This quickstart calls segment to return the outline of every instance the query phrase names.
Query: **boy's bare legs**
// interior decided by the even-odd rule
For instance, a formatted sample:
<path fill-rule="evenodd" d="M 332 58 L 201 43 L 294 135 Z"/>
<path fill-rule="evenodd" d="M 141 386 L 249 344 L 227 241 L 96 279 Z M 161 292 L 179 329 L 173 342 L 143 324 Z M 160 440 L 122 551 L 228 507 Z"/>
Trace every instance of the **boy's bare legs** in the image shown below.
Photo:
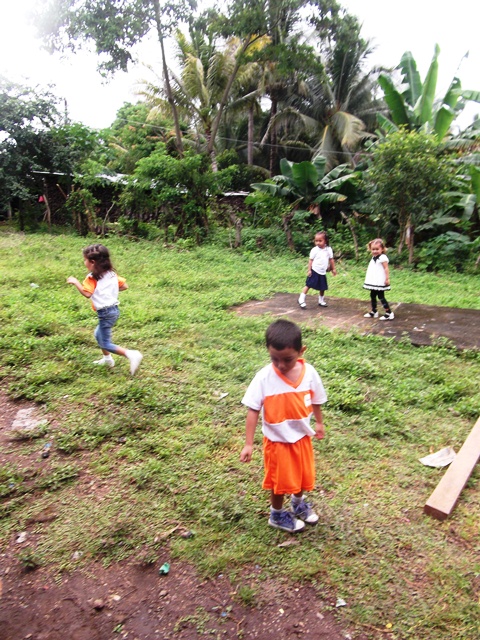
<path fill-rule="evenodd" d="M 273 509 L 277 510 L 281 510 L 283 506 L 284 496 L 283 494 L 279 495 L 280 494 L 275 494 L 272 489 L 271 494 L 271 505 Z"/>

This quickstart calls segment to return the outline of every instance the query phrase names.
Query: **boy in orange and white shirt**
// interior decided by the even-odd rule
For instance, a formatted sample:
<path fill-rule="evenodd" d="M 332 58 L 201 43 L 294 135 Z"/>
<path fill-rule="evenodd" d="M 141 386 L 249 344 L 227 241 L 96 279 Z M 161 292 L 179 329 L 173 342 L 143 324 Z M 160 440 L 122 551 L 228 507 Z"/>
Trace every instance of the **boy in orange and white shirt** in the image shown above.
<path fill-rule="evenodd" d="M 259 371 L 250 384 L 242 400 L 248 408 L 246 424 L 246 443 L 239 458 L 244 462 L 251 462 L 254 438 L 260 412 L 262 412 L 262 425 L 265 475 L 262 486 L 271 492 L 270 526 L 293 533 L 305 528 L 305 523 L 316 524 L 318 517 L 303 497 L 304 491 L 311 491 L 315 484 L 315 472 L 312 436 L 322 439 L 325 433 L 322 416 L 321 405 L 328 400 L 320 377 L 314 368 L 301 358 L 306 348 L 302 343 L 301 329 L 295 324 L 286 320 L 277 320 L 268 327 L 266 334 L 266 344 L 272 362 Z M 283 508 L 284 494 L 292 494 L 291 511 Z M 309 425 L 312 414 L 315 418 L 315 430 Z"/>

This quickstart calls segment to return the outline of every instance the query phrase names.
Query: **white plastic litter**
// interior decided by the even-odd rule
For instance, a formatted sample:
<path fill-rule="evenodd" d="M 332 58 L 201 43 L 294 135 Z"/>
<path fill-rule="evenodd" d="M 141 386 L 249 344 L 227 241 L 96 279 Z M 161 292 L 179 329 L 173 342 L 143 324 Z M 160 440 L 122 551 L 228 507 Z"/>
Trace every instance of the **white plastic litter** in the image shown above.
<path fill-rule="evenodd" d="M 451 447 L 446 447 L 436 452 L 419 459 L 419 460 L 423 465 L 438 468 L 443 467 L 448 465 L 455 459 L 456 455 L 455 450 Z"/>

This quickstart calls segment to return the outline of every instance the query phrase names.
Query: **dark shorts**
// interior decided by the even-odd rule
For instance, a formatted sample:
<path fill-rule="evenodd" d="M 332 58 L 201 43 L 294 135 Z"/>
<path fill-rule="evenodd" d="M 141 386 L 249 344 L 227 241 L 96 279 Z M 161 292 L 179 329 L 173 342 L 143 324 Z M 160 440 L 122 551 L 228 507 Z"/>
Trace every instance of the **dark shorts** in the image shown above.
<path fill-rule="evenodd" d="M 311 276 L 307 277 L 306 282 L 306 286 L 315 290 L 320 291 L 324 291 L 328 289 L 328 287 L 326 275 L 319 274 L 313 270 Z"/>

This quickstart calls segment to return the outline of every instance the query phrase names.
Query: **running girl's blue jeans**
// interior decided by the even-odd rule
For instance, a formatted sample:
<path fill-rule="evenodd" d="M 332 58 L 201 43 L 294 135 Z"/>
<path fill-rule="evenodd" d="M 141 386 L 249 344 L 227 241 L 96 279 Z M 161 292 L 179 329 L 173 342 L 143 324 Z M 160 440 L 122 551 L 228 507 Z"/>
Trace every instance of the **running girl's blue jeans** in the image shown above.
<path fill-rule="evenodd" d="M 103 349 L 113 353 L 117 353 L 117 346 L 111 342 L 111 332 L 118 319 L 120 314 L 118 306 L 114 305 L 114 306 L 107 307 L 97 310 L 97 314 L 99 323 L 95 330 L 94 335 L 101 349 Z"/>

